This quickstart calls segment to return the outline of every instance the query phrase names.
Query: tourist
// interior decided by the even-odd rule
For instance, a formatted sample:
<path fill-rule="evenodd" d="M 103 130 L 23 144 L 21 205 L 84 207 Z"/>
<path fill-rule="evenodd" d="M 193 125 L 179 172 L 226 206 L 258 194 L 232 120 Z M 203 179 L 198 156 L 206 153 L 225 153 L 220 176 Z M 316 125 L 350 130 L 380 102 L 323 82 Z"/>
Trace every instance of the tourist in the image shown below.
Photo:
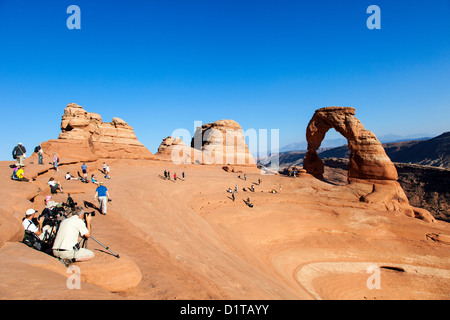
<path fill-rule="evenodd" d="M 94 175 L 95 174 L 91 174 L 91 182 L 94 184 L 99 185 L 99 183 L 96 179 Z"/>
<path fill-rule="evenodd" d="M 60 225 L 52 248 L 53 250 L 53 255 L 61 260 L 67 268 L 71 263 L 76 262 L 89 261 L 95 256 L 93 252 L 85 248 L 80 248 L 78 242 L 78 237 L 80 236 L 85 238 L 89 238 L 91 234 L 91 223 L 92 215 L 85 215 L 83 207 L 77 206 L 72 215 L 72 216 L 62 221 Z"/>
<path fill-rule="evenodd" d="M 75 178 L 74 176 L 70 175 L 70 172 L 67 172 L 65 178 L 67 180 L 77 180 L 80 178 Z"/>
<path fill-rule="evenodd" d="M 81 167 L 83 175 L 83 176 L 87 181 L 87 167 L 85 163 L 83 163 L 83 165 Z"/>
<path fill-rule="evenodd" d="M 13 149 L 12 154 L 13 159 L 15 159 L 17 160 L 17 164 L 21 166 L 24 166 L 23 160 L 25 159 L 26 155 L 26 149 L 20 141 L 17 146 Z"/>
<path fill-rule="evenodd" d="M 53 153 L 52 163 L 55 170 L 55 171 L 59 171 L 58 167 L 59 163 L 59 159 L 56 154 L 57 153 Z"/>
<path fill-rule="evenodd" d="M 17 180 L 17 181 L 28 182 L 30 179 L 25 176 L 24 173 L 23 166 L 20 166 L 20 164 L 16 172 Z"/>
<path fill-rule="evenodd" d="M 38 164 L 42 165 L 44 164 L 43 161 L 43 150 L 41 146 L 42 145 L 38 145 L 35 149 L 36 154 L 37 152 L 38 158 Z"/>
<path fill-rule="evenodd" d="M 25 214 L 26 215 L 22 222 L 24 229 L 32 232 L 42 240 L 44 233 L 42 232 L 42 228 L 44 220 L 44 217 L 40 218 L 37 222 L 38 222 L 38 226 L 37 227 L 33 221 L 37 212 L 37 211 L 33 209 L 28 209 Z"/>
<path fill-rule="evenodd" d="M 111 199 L 108 190 L 103 184 L 103 182 L 98 183 L 101 184 L 97 188 L 94 196 L 94 200 L 97 200 L 98 197 L 99 206 L 101 213 L 105 215 L 107 214 L 107 202 L 112 200 Z"/>
<path fill-rule="evenodd" d="M 50 185 L 51 192 L 52 194 L 56 194 L 59 190 L 62 193 L 64 193 L 62 189 L 61 183 L 58 181 L 54 181 L 56 180 L 52 177 L 51 177 L 48 182 L 49 187 Z"/>

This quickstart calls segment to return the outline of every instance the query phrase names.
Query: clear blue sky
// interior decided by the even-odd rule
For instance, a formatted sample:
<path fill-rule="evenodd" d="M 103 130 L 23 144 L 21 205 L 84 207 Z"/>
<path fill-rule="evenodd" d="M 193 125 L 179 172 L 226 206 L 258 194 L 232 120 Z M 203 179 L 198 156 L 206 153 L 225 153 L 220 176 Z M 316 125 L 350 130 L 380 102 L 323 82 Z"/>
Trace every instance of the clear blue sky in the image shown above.
<path fill-rule="evenodd" d="M 0 0 L 0 106 L 2 113 L 0 160 L 12 160 L 11 151 L 18 141 L 23 142 L 30 152 L 39 142 L 58 138 L 64 107 L 71 102 L 81 105 L 88 111 L 101 114 L 104 121 L 111 121 L 113 117 L 120 117 L 134 127 L 139 140 L 152 152 L 156 151 L 162 139 L 178 128 L 185 128 L 193 132 L 194 121 L 211 122 L 221 119 L 235 119 L 245 129 L 280 129 L 280 147 L 292 142 L 304 140 L 306 127 L 316 108 L 336 105 L 356 107 L 358 119 L 378 136 L 392 133 L 403 135 L 422 133 L 437 135 L 450 129 L 450 0 L 418 1 L 384 1 L 378 0 L 332 1 L 266 0 L 140 1 L 28 0 L 24 1 Z M 66 27 L 67 7 L 74 4 L 81 8 L 81 30 L 70 30 Z M 367 7 L 374 4 L 381 8 L 381 30 L 370 30 L 366 27 Z"/>

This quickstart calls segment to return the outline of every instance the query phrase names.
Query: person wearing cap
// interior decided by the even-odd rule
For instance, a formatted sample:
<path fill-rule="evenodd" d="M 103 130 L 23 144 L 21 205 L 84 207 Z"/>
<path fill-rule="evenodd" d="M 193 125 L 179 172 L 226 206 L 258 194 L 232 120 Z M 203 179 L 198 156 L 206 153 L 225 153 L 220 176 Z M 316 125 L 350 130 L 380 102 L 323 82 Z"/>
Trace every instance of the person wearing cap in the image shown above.
<path fill-rule="evenodd" d="M 23 161 L 26 155 L 26 149 L 20 141 L 17 146 L 16 145 L 12 152 L 13 159 L 16 159 L 18 165 L 22 166 L 24 165 Z"/>
<path fill-rule="evenodd" d="M 108 190 L 103 184 L 103 182 L 99 182 L 99 187 L 97 187 L 94 197 L 94 200 L 98 200 L 100 208 L 102 214 L 106 215 L 107 211 L 107 202 L 111 200 Z"/>
<path fill-rule="evenodd" d="M 52 248 L 54 256 L 62 260 L 62 261 L 67 267 L 73 262 L 89 261 L 95 256 L 94 252 L 85 248 L 79 248 L 78 241 L 79 236 L 86 238 L 89 238 L 91 234 L 91 223 L 92 215 L 84 215 L 84 211 L 83 207 L 79 206 L 73 211 L 72 216 L 62 221 L 60 225 Z"/>
<path fill-rule="evenodd" d="M 34 233 L 42 240 L 44 236 L 43 227 L 42 227 L 44 219 L 42 216 L 38 221 L 38 226 L 34 225 L 33 218 L 34 218 L 37 211 L 33 209 L 28 209 L 25 214 L 25 218 L 23 219 L 22 224 L 24 228 L 24 230 L 28 230 Z"/>

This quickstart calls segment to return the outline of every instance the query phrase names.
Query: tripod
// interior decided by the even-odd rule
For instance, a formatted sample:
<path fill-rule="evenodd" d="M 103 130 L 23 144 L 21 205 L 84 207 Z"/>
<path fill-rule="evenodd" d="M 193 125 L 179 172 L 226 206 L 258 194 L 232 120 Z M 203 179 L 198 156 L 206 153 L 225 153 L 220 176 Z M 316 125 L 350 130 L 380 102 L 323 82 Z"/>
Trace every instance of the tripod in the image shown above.
<path fill-rule="evenodd" d="M 92 236 L 90 236 L 90 239 L 94 240 L 96 242 L 107 250 L 111 253 L 117 258 L 119 258 L 121 257 L 106 246 Z M 80 243 L 82 248 L 87 248 L 87 242 L 88 238 L 83 238 Z"/>

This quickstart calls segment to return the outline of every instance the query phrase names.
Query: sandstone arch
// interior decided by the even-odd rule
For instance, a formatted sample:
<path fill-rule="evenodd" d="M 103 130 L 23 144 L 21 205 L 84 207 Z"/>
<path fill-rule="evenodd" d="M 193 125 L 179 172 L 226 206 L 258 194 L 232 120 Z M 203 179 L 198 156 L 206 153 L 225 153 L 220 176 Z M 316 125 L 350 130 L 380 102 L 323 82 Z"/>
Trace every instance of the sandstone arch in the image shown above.
<path fill-rule="evenodd" d="M 347 139 L 350 153 L 348 176 L 349 181 L 360 179 L 385 180 L 397 181 L 398 177 L 397 170 L 386 153 L 382 145 L 371 131 L 365 129 L 361 122 L 355 116 L 355 109 L 350 107 L 327 107 L 316 110 L 308 125 L 306 133 L 306 137 L 308 145 L 304 161 L 304 168 L 310 173 L 319 178 L 323 178 L 324 168 L 323 162 L 318 155 L 317 151 L 328 130 L 333 128 Z"/>

